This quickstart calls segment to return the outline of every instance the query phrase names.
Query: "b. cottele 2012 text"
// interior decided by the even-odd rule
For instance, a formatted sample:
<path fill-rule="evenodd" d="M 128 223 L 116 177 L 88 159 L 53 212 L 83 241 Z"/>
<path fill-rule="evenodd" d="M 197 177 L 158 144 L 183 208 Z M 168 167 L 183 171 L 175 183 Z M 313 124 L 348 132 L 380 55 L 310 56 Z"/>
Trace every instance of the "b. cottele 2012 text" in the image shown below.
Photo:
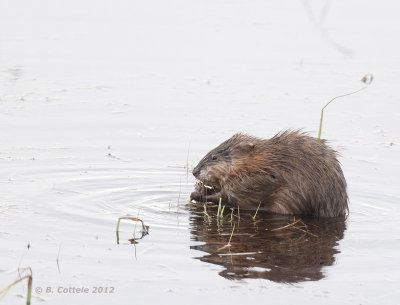
<path fill-rule="evenodd" d="M 115 287 L 109 286 L 106 287 L 102 286 L 84 287 L 86 286 L 76 287 L 68 287 L 60 286 L 55 289 L 52 287 L 46 287 L 45 293 L 53 293 L 55 292 L 61 294 L 90 294 L 88 293 L 95 294 L 111 294 L 115 292 Z"/>

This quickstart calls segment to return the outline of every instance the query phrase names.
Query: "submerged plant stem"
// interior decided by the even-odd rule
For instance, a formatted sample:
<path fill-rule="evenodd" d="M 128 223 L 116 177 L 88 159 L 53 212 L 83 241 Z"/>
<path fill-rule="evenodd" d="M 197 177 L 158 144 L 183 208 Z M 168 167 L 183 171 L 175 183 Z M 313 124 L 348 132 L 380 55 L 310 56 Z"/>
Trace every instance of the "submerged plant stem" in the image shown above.
<path fill-rule="evenodd" d="M 297 220 L 296 220 L 289 224 L 282 227 L 276 228 L 271 230 L 271 231 L 275 231 L 287 228 L 293 226 L 299 222 L 303 220 L 300 218 Z"/>

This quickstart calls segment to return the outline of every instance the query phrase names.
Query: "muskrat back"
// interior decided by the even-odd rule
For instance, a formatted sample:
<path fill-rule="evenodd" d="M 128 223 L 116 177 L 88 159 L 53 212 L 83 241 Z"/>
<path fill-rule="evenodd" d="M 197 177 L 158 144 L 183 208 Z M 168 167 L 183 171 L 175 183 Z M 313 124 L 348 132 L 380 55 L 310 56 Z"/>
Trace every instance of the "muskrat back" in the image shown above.
<path fill-rule="evenodd" d="M 346 214 L 348 207 L 347 185 L 336 153 L 333 149 L 326 145 L 325 140 L 318 139 L 298 131 L 284 131 L 269 139 L 263 139 L 243 134 L 237 134 L 210 151 L 193 170 L 193 174 L 198 180 L 194 191 L 191 195 L 191 199 L 200 202 L 220 202 L 229 206 L 252 210 L 259 209 L 281 214 L 305 214 L 320 217 L 332 217 Z"/>

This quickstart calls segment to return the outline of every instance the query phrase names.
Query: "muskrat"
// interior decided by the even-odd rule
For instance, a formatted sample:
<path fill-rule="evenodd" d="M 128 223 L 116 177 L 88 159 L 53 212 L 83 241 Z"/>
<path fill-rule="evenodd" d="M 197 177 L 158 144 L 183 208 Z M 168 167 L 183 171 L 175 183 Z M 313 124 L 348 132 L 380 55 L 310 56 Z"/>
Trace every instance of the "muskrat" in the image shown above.
<path fill-rule="evenodd" d="M 198 202 L 222 202 L 222 204 L 241 209 L 252 210 L 258 209 L 280 214 L 304 214 L 319 217 L 332 217 L 345 215 L 348 210 L 348 198 L 346 190 L 346 182 L 336 152 L 326 144 L 325 140 L 315 138 L 299 131 L 291 131 L 287 130 L 279 133 L 270 139 L 263 139 L 243 134 L 236 134 L 206 154 L 193 171 L 193 175 L 198 179 L 194 191 L 191 195 L 191 200 Z"/>

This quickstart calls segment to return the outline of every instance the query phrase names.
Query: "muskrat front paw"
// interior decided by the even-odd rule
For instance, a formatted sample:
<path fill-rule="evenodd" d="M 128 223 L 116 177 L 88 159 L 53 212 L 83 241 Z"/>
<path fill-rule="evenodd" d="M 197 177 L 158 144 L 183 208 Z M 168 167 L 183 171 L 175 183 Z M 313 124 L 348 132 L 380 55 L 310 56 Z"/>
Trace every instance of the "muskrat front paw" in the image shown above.
<path fill-rule="evenodd" d="M 204 195 L 202 193 L 198 192 L 192 192 L 190 196 L 191 201 L 192 200 L 195 200 L 197 202 L 203 202 L 204 200 Z"/>

